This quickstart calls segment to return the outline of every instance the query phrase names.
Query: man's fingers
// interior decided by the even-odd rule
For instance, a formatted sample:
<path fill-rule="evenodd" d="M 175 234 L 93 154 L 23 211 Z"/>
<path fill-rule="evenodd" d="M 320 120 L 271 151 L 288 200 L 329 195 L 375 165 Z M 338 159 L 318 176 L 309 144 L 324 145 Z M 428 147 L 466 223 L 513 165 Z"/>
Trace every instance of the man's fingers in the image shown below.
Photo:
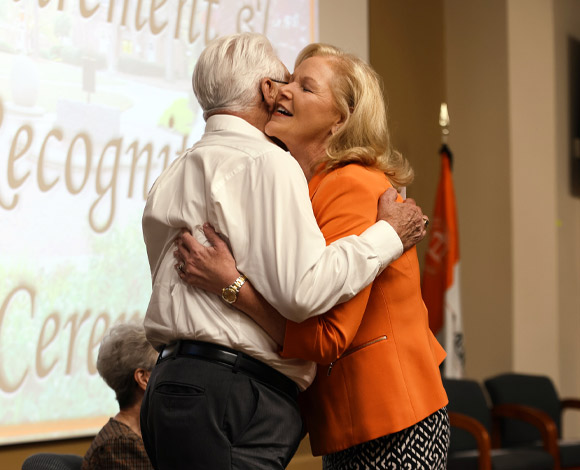
<path fill-rule="evenodd" d="M 397 191 L 393 188 L 392 187 L 388 189 L 380 196 L 380 200 L 385 203 L 389 203 L 395 201 L 397 197 Z"/>
<path fill-rule="evenodd" d="M 412 198 L 407 198 L 403 201 L 405 204 L 412 205 L 416 206 L 416 201 Z"/>

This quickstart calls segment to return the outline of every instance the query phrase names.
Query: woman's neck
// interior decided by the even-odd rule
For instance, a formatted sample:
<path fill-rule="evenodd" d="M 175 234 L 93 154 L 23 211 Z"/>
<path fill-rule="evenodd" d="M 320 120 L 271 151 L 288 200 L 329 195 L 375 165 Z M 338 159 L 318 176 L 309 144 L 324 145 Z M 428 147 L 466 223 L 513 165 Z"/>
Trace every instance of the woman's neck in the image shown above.
<path fill-rule="evenodd" d="M 140 401 L 130 407 L 120 410 L 114 418 L 115 419 L 130 427 L 137 435 L 141 436 L 140 421 Z"/>
<path fill-rule="evenodd" d="M 290 152 L 299 164 L 308 182 L 309 182 L 316 172 L 317 163 L 323 160 L 326 155 L 326 148 L 322 146 L 306 146 L 299 149 L 295 152 L 289 149 Z"/>

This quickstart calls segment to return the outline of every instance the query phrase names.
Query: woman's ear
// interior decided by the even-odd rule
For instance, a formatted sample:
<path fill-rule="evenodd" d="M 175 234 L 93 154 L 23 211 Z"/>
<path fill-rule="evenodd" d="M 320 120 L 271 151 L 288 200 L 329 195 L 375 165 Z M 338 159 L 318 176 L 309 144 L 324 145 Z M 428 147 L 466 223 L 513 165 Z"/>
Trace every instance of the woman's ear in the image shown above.
<path fill-rule="evenodd" d="M 275 111 L 278 89 L 275 83 L 269 78 L 263 78 L 260 83 L 261 91 L 265 105 L 269 113 L 273 113 Z"/>
<path fill-rule="evenodd" d="M 337 133 L 344 124 L 346 120 L 347 119 L 343 116 L 341 116 L 333 125 L 331 128 L 331 135 L 333 135 Z"/>
<path fill-rule="evenodd" d="M 142 368 L 139 368 L 134 371 L 134 379 L 140 388 L 144 391 L 145 391 L 151 372 L 147 370 Z"/>

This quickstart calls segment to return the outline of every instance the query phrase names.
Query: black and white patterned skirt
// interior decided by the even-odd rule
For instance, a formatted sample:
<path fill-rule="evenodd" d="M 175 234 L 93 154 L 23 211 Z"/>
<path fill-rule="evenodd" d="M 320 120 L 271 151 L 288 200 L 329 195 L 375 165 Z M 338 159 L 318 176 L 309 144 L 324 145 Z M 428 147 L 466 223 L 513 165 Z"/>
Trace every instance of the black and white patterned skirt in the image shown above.
<path fill-rule="evenodd" d="M 444 407 L 418 423 L 401 431 L 378 438 L 323 457 L 323 470 L 354 470 L 375 469 L 398 470 L 445 470 L 449 445 L 450 428 L 447 411 Z"/>

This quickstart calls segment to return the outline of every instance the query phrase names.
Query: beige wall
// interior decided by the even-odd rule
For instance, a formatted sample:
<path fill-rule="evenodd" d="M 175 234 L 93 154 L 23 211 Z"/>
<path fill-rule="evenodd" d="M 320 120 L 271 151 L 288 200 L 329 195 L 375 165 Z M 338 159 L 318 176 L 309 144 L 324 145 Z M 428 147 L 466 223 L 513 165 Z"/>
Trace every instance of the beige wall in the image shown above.
<path fill-rule="evenodd" d="M 557 241 L 557 216 L 556 139 L 555 102 L 556 80 L 554 56 L 554 18 L 552 2 L 541 0 L 511 0 L 507 3 L 508 29 L 510 141 L 510 194 L 512 203 L 513 321 L 514 326 L 513 345 L 513 369 L 517 371 L 550 375 L 559 384 L 558 349 L 558 315 L 557 282 L 558 276 Z M 543 223 L 538 223 L 538 215 L 541 215 Z"/>
<path fill-rule="evenodd" d="M 367 0 L 319 0 L 318 30 L 319 34 L 319 41 L 329 43 L 355 54 L 368 61 L 369 55 L 368 14 L 368 4 Z"/>
<path fill-rule="evenodd" d="M 559 333 L 559 391 L 564 396 L 580 396 L 580 343 L 578 339 L 580 326 L 580 198 L 570 196 L 569 189 L 570 126 L 569 121 L 570 109 L 569 91 L 572 86 L 579 87 L 578 83 L 570 83 L 568 79 L 568 42 L 570 36 L 580 41 L 580 2 L 574 0 L 554 1 L 555 38 L 556 102 L 556 145 L 557 247 L 558 273 L 557 286 Z M 564 430 L 569 429 L 571 435 L 580 436 L 580 420 L 577 415 L 572 413 L 564 416 Z"/>

